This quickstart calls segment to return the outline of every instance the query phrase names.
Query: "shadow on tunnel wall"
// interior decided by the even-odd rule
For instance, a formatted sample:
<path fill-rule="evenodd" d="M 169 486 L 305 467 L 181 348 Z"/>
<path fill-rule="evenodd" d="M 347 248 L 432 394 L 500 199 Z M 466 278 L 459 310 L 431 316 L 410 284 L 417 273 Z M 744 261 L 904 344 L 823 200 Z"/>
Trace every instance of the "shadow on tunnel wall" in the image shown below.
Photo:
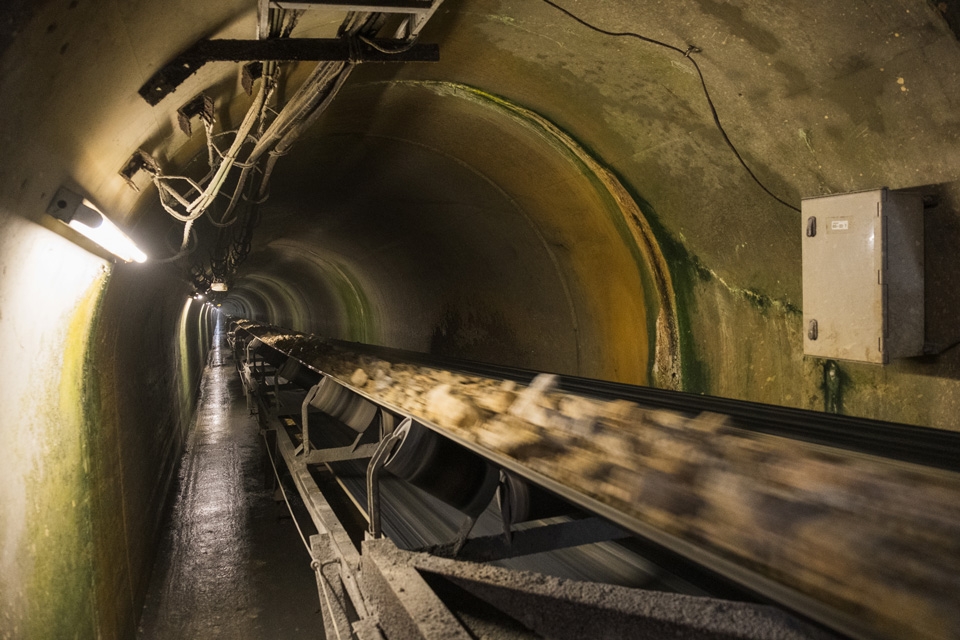
<path fill-rule="evenodd" d="M 929 355 L 905 361 L 906 368 L 921 375 L 960 379 L 960 324 L 957 320 L 956 310 L 960 307 L 960 254 L 957 249 L 960 245 L 960 182 L 928 186 L 921 191 L 930 196 L 930 205 L 924 209 L 924 231 L 925 341 Z"/>

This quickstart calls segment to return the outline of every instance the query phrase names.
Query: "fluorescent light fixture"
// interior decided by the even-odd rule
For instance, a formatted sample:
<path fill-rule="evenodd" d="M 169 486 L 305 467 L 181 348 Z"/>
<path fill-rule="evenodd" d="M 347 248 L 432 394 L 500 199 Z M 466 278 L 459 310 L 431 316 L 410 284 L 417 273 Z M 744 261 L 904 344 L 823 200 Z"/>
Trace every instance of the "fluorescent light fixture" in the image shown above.
<path fill-rule="evenodd" d="M 61 187 L 51 202 L 47 212 L 125 262 L 135 261 L 141 263 L 147 260 L 146 254 L 92 203 L 78 194 Z"/>
<path fill-rule="evenodd" d="M 229 289 L 227 283 L 223 282 L 213 282 L 210 286 L 210 290 L 216 292 L 225 292 Z"/>

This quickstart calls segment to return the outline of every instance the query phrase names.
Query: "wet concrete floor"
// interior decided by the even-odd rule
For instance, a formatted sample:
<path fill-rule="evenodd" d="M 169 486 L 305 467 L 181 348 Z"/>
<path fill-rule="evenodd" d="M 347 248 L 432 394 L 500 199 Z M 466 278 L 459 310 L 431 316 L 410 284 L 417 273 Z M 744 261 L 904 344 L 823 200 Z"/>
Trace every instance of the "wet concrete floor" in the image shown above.
<path fill-rule="evenodd" d="M 266 486 L 257 421 L 248 411 L 239 379 L 224 333 L 217 333 L 204 375 L 196 422 L 181 464 L 178 490 L 154 569 L 137 637 L 145 639 L 216 638 L 246 639 L 273 638 L 317 638 L 323 635 L 317 588 L 309 557 L 283 503 L 274 501 L 274 491 Z M 297 514 L 307 536 L 315 532 L 305 514 Z"/>

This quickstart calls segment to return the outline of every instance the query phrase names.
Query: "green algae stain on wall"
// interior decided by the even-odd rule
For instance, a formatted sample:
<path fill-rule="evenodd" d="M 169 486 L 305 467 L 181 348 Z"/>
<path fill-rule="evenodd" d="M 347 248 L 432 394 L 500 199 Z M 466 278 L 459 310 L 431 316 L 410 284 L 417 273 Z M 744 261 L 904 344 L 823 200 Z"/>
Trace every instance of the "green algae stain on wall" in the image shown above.
<path fill-rule="evenodd" d="M 62 366 L 58 388 L 59 401 L 46 412 L 41 412 L 36 418 L 48 421 L 44 434 L 45 442 L 38 443 L 43 452 L 37 467 L 28 479 L 25 554 L 23 560 L 30 565 L 23 573 L 26 579 L 23 588 L 27 608 L 24 623 L 27 638 L 90 638 L 98 636 L 97 609 L 95 602 L 92 521 L 93 517 L 92 470 L 90 451 L 90 437 L 97 411 L 95 396 L 86 383 L 93 378 L 91 339 L 109 273 L 105 268 L 83 295 L 75 309 L 64 337 Z"/>
<path fill-rule="evenodd" d="M 345 325 L 348 329 L 348 341 L 372 343 L 377 341 L 379 334 L 371 304 L 364 291 L 362 284 L 351 274 L 346 265 L 334 264 L 333 266 L 337 276 L 333 281 L 335 287 L 345 315 Z"/>
<path fill-rule="evenodd" d="M 699 262 L 693 258 L 682 243 L 666 230 L 652 206 L 634 194 L 646 214 L 646 220 L 656 241 L 668 271 L 672 277 L 671 287 L 675 305 L 677 339 L 679 355 L 681 383 L 678 390 L 694 393 L 706 393 L 710 387 L 710 381 L 706 365 L 697 353 L 692 314 L 695 312 L 696 298 L 694 290 L 697 283 L 708 278 L 708 274 L 699 268 Z"/>

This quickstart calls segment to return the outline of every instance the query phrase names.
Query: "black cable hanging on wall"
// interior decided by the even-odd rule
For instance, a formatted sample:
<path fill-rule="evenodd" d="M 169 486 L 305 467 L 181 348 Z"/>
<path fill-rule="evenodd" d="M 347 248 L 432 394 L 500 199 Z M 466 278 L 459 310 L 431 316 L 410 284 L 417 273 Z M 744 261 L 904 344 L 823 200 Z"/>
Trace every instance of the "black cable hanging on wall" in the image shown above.
<path fill-rule="evenodd" d="M 704 94 L 715 124 L 727 145 L 732 151 L 741 165 L 760 188 L 777 201 L 787 207 L 797 212 L 802 211 L 798 207 L 786 201 L 775 194 L 759 179 L 743 158 L 739 151 L 729 137 L 722 124 L 706 83 L 703 73 L 699 65 L 692 55 L 701 52 L 700 48 L 691 45 L 684 49 L 671 44 L 630 31 L 617 32 L 604 29 L 588 22 L 570 11 L 550 0 L 541 0 L 548 5 L 563 13 L 580 24 L 598 33 L 613 37 L 626 37 L 636 39 L 665 48 L 678 53 L 691 61 L 698 75 Z"/>

